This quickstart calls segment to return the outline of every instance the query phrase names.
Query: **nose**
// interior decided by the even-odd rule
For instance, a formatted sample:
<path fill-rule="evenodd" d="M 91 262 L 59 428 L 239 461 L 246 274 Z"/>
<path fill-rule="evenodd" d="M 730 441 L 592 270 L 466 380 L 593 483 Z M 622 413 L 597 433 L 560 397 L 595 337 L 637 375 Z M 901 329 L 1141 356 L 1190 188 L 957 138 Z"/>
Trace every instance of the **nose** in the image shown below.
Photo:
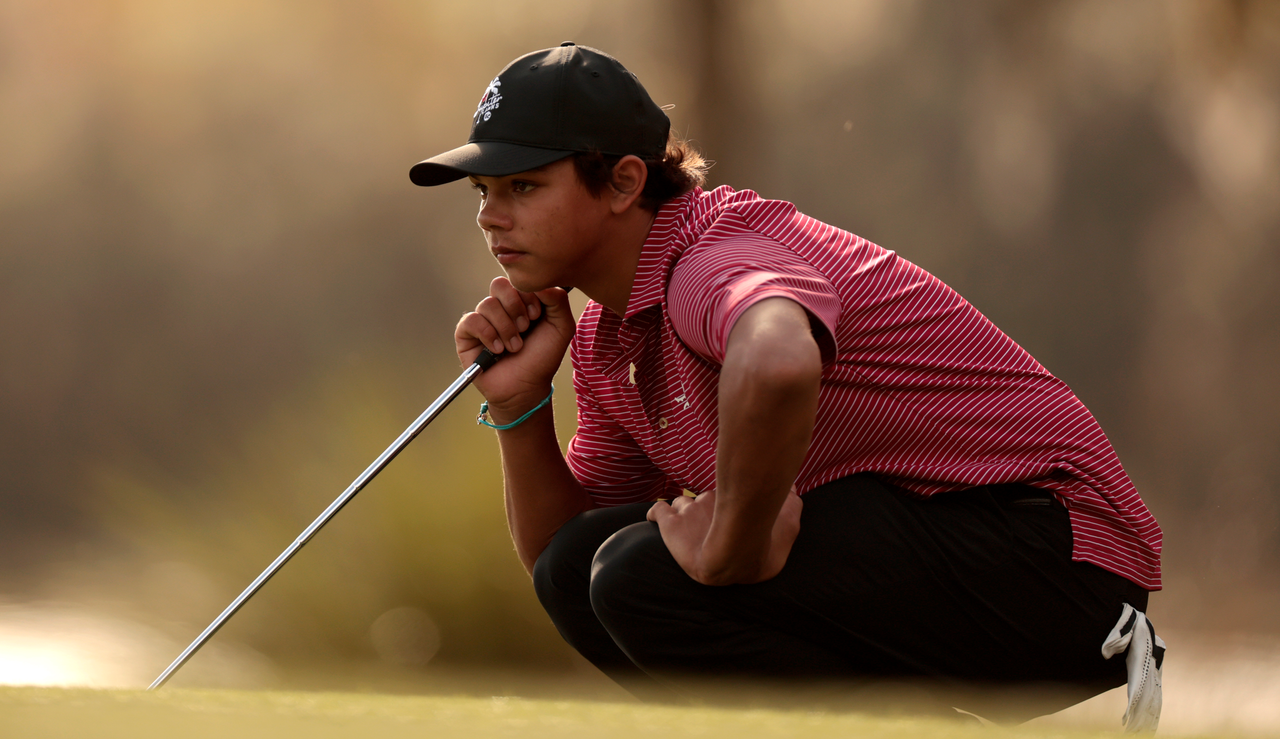
<path fill-rule="evenodd" d="M 501 199 L 492 195 L 482 200 L 477 217 L 477 223 L 481 229 L 487 232 L 495 230 L 509 230 L 511 227 L 509 211 L 500 203 Z"/>

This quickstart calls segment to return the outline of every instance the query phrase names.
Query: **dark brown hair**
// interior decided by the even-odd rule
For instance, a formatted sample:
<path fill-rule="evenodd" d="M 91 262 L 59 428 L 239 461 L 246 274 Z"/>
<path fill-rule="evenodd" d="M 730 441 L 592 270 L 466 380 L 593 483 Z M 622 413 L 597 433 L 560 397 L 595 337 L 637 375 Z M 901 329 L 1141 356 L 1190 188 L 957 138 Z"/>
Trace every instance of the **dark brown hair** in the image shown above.
<path fill-rule="evenodd" d="M 705 184 L 707 170 L 711 164 L 688 142 L 671 134 L 661 160 L 644 159 L 649 175 L 638 203 L 643 209 L 656 212 L 662 204 Z M 573 155 L 574 166 L 580 180 L 589 193 L 598 198 L 612 185 L 613 168 L 623 157 L 596 153 L 580 153 Z"/>

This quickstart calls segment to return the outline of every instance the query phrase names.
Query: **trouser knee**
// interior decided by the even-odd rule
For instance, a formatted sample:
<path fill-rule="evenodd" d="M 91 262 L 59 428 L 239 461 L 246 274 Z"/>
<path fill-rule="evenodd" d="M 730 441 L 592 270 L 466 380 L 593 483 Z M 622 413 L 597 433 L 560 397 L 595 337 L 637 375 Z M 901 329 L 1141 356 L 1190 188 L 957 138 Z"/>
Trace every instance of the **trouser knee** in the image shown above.
<path fill-rule="evenodd" d="M 632 525 L 618 531 L 599 548 L 592 562 L 590 580 L 590 602 L 595 615 L 628 657 L 638 664 L 645 665 L 644 647 L 655 635 L 651 633 L 655 615 L 666 612 L 664 590 L 660 583 L 674 564 L 655 523 L 645 522 Z"/>
<path fill-rule="evenodd" d="M 647 503 L 606 509 L 597 509 L 580 514 L 562 526 L 535 563 L 532 573 L 534 588 L 540 602 L 565 640 L 581 652 L 597 652 L 608 645 L 591 646 L 601 638 L 608 638 L 602 632 L 590 605 L 589 588 L 591 563 L 602 542 L 619 529 L 644 519 Z"/>
<path fill-rule="evenodd" d="M 538 558 L 531 573 L 536 595 L 553 622 L 566 638 L 571 641 L 565 630 L 572 621 L 570 614 L 576 604 L 585 604 L 588 600 L 588 572 L 586 563 L 590 561 L 590 554 L 583 556 L 575 551 L 579 548 L 572 521 L 566 524 Z"/>

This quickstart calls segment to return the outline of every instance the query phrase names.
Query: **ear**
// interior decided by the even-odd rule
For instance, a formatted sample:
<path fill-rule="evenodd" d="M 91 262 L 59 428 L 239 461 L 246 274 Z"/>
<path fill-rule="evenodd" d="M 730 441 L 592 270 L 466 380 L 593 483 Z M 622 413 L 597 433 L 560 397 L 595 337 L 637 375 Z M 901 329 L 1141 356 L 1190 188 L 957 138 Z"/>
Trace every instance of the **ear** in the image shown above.
<path fill-rule="evenodd" d="M 621 214 L 637 203 L 644 189 L 647 179 L 648 169 L 643 160 L 634 155 L 626 155 L 614 167 L 612 172 L 610 204 L 613 214 Z"/>

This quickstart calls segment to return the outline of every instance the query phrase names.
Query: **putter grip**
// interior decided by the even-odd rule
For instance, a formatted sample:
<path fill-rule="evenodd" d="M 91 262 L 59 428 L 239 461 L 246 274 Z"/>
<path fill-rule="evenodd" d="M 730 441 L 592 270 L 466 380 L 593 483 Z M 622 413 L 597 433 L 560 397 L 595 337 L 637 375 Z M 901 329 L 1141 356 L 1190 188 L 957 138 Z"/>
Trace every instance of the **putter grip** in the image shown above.
<path fill-rule="evenodd" d="M 474 360 L 474 364 L 479 366 L 481 370 L 486 370 L 492 366 L 498 359 L 500 355 L 494 355 L 488 348 L 484 348 L 478 357 Z M 535 328 L 545 315 L 545 305 L 537 318 L 531 320 L 527 329 L 520 334 L 522 339 L 526 338 Z"/>

